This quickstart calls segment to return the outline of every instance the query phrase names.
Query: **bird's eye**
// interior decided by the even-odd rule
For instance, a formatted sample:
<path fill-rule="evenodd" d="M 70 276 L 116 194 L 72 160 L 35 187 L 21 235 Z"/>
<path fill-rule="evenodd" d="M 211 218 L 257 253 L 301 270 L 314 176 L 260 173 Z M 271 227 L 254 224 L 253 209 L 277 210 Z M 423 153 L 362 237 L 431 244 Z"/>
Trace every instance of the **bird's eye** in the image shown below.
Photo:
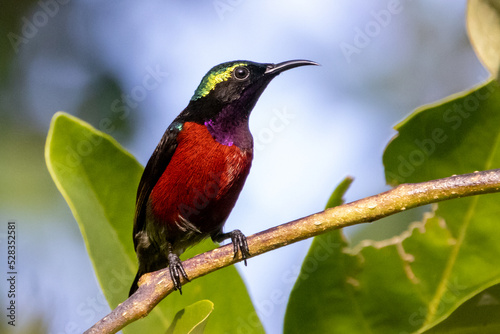
<path fill-rule="evenodd" d="M 247 79 L 250 73 L 248 69 L 245 67 L 241 66 L 235 68 L 233 74 L 234 72 L 234 77 L 238 80 L 243 80 Z"/>

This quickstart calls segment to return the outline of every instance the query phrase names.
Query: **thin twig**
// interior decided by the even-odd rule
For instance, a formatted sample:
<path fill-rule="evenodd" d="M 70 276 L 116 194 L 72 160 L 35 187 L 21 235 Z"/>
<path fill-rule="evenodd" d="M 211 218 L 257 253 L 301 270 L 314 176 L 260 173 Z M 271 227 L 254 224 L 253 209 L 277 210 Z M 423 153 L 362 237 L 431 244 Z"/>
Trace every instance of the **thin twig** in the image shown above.
<path fill-rule="evenodd" d="M 248 243 L 251 255 L 255 256 L 289 244 L 315 236 L 339 228 L 372 221 L 409 209 L 428 204 L 455 198 L 498 192 L 500 188 L 500 169 L 492 170 L 461 175 L 425 182 L 412 184 L 402 184 L 393 189 L 383 193 L 329 209 L 303 218 L 271 228 L 248 237 Z M 161 300 L 174 291 L 168 269 L 164 269 L 145 275 L 140 280 L 140 286 L 137 292 L 89 329 L 85 334 L 108 333 L 115 333 L 130 323 L 146 316 Z M 241 261 L 241 257 L 233 258 L 233 246 L 229 244 L 199 255 L 183 262 L 188 277 L 192 280 Z"/>

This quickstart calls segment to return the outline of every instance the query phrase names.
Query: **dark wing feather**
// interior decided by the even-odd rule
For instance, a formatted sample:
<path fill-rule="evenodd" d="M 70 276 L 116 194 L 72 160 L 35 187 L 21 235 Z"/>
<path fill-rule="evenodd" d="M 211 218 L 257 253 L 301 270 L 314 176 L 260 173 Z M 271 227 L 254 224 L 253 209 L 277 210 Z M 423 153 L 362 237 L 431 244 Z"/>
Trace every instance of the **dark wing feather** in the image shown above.
<path fill-rule="evenodd" d="M 178 123 L 172 123 L 166 131 L 148 162 L 142 176 L 138 187 L 136 203 L 136 211 L 134 221 L 134 227 L 133 231 L 134 241 L 134 250 L 137 246 L 137 241 L 135 237 L 137 233 L 145 229 L 146 215 L 146 210 L 147 202 L 151 192 L 169 163 L 177 147 L 177 134 L 182 130 L 182 125 Z"/>

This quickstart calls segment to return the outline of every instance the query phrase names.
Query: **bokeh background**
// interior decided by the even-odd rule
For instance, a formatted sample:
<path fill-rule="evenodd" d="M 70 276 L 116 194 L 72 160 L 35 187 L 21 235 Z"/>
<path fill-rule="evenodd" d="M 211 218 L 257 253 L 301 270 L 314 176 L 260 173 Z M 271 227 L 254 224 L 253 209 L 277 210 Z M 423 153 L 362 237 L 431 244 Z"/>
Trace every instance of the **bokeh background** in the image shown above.
<path fill-rule="evenodd" d="M 73 114 L 109 133 L 145 164 L 168 124 L 185 107 L 203 75 L 214 65 L 228 60 L 245 59 L 260 62 L 274 62 L 302 58 L 319 62 L 322 67 L 305 67 L 282 74 L 269 85 L 253 112 L 250 126 L 255 138 L 256 150 L 252 171 L 238 202 L 226 225 L 227 231 L 239 227 L 246 235 L 322 210 L 334 186 L 347 174 L 356 178 L 345 199 L 350 201 L 386 190 L 382 161 L 384 147 L 395 133 L 393 126 L 422 104 L 430 103 L 483 82 L 488 76 L 474 54 L 467 37 L 465 23 L 466 0 L 388 0 L 367 2 L 362 0 L 312 1 L 215 0 L 205 1 L 98 1 L 68 0 L 12 1 L 4 0 L 0 4 L 0 229 L 1 252 L 0 303 L 6 300 L 6 227 L 9 220 L 17 221 L 18 305 L 16 332 L 80 333 L 110 311 L 100 291 L 78 227 L 68 207 L 52 182 L 44 163 L 44 143 L 52 115 L 60 110 Z M 305 241 L 250 259 L 248 267 L 238 266 L 266 330 L 270 333 L 281 332 L 287 298 L 271 301 L 271 296 L 289 294 L 310 241 Z M 363 238 L 381 239 L 398 233 L 411 219 L 419 219 L 421 212 L 412 211 L 384 222 L 345 231 L 354 243 Z M 0 328 L 4 331 L 6 319 L 2 314 Z"/>

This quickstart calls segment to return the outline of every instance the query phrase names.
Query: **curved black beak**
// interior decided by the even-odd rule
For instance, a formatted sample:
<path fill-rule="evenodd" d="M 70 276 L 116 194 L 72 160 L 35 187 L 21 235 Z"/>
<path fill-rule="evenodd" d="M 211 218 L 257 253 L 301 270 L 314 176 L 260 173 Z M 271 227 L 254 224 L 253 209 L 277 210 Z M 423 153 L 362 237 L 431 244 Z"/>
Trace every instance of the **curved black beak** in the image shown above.
<path fill-rule="evenodd" d="M 266 68 L 265 74 L 272 74 L 277 75 L 284 71 L 300 66 L 311 65 L 319 66 L 320 64 L 317 63 L 309 60 L 289 60 L 291 61 L 287 61 L 276 64 L 271 64 L 267 65 L 267 70 Z"/>

